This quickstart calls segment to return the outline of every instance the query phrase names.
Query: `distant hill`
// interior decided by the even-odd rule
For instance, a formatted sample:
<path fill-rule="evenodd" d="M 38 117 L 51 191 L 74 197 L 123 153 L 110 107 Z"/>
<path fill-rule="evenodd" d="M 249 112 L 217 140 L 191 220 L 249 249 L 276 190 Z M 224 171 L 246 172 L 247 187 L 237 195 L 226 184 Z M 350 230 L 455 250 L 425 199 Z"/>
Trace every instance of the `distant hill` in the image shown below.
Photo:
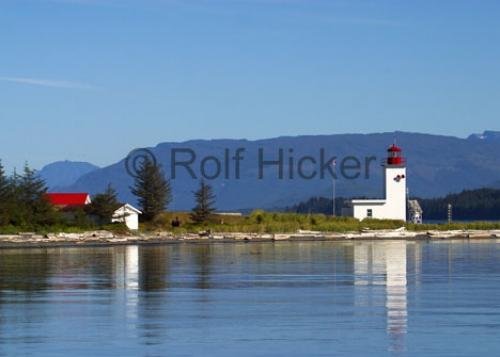
<path fill-rule="evenodd" d="M 486 141 L 495 140 L 500 140 L 500 131 L 485 131 L 481 134 L 474 134 L 470 135 L 468 139 L 471 140 L 488 140 Z"/>
<path fill-rule="evenodd" d="M 229 178 L 221 177 L 210 181 L 218 195 L 217 206 L 223 210 L 287 207 L 315 196 L 330 197 L 333 183 L 330 178 L 307 180 L 292 178 L 278 179 L 276 172 L 266 169 L 264 179 L 258 179 L 258 150 L 262 148 L 266 160 L 277 160 L 280 147 L 284 150 L 285 162 L 284 172 L 288 173 L 288 162 L 289 150 L 293 150 L 293 157 L 297 159 L 306 155 L 318 158 L 321 147 L 328 154 L 340 157 L 355 156 L 361 159 L 375 154 L 378 162 L 372 166 L 370 178 L 361 177 L 355 180 L 339 179 L 337 183 L 337 195 L 346 197 L 359 196 L 375 197 L 382 195 L 382 170 L 378 164 L 386 155 L 385 149 L 396 139 L 408 160 L 408 182 L 411 195 L 427 198 L 443 196 L 449 193 L 481 187 L 500 181 L 500 136 L 498 132 L 487 131 L 480 135 L 473 135 L 465 139 L 448 136 L 401 132 L 369 134 L 348 134 L 283 137 L 255 141 L 239 140 L 196 140 L 179 143 L 163 143 L 149 149 L 170 175 L 171 148 L 188 148 L 196 151 L 195 173 L 199 175 L 199 165 L 202 158 L 209 156 L 224 157 L 224 150 L 228 149 L 231 156 L 239 146 L 245 149 L 244 158 L 241 164 L 241 177 L 237 181 L 231 174 Z M 122 200 L 135 203 L 135 198 L 130 193 L 129 187 L 134 182 L 125 169 L 125 159 L 112 165 L 89 172 L 67 187 L 67 190 L 95 193 L 103 191 L 108 183 L 112 183 L 117 189 Z M 190 177 L 183 169 L 172 182 L 174 197 L 172 209 L 190 209 L 193 205 L 192 192 L 199 183 Z"/>
<path fill-rule="evenodd" d="M 86 162 L 58 161 L 44 166 L 38 173 L 45 181 L 50 190 L 55 190 L 72 185 L 82 176 L 98 169 L 99 167 Z"/>
<path fill-rule="evenodd" d="M 500 189 L 500 181 L 497 181 L 493 182 L 493 183 L 488 186 L 492 188 Z"/>

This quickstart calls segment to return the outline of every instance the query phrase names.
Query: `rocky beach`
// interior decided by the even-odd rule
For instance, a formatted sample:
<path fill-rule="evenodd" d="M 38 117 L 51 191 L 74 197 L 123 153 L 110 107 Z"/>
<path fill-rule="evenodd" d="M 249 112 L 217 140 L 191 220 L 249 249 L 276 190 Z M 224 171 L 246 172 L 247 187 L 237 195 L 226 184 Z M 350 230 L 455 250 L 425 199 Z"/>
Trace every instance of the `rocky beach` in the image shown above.
<path fill-rule="evenodd" d="M 0 235 L 0 248 L 21 248 L 71 246 L 99 246 L 145 244 L 205 243 L 257 242 L 292 241 L 334 241 L 367 240 L 431 240 L 454 239 L 491 239 L 500 238 L 500 230 L 458 230 L 440 231 L 436 230 L 422 231 L 411 231 L 401 228 L 392 230 L 364 230 L 357 232 L 348 232 L 344 233 L 309 231 L 300 230 L 294 233 L 228 233 L 206 232 L 177 234 L 163 231 L 124 235 L 106 231 L 92 231 L 81 233 L 60 233 L 38 234 L 29 232 L 12 235 Z"/>

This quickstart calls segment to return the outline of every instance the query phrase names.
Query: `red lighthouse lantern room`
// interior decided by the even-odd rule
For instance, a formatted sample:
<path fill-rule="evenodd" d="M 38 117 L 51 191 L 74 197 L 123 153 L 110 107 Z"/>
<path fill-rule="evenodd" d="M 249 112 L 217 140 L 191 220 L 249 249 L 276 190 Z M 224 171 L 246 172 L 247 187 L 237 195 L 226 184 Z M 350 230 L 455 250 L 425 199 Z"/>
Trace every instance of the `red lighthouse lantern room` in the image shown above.
<path fill-rule="evenodd" d="M 388 149 L 387 165 L 396 166 L 402 166 L 405 164 L 405 160 L 403 156 L 402 155 L 402 149 L 394 144 L 392 144 Z"/>

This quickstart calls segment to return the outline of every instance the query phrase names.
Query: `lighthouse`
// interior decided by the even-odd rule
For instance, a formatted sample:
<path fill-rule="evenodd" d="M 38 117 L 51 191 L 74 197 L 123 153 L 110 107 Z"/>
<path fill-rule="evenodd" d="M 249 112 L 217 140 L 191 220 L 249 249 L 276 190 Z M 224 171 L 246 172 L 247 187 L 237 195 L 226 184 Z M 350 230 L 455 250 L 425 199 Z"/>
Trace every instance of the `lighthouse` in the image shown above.
<path fill-rule="evenodd" d="M 380 199 L 355 199 L 350 201 L 347 208 L 344 212 L 360 220 L 367 218 L 382 219 L 393 219 L 406 221 L 407 204 L 406 191 L 407 193 L 406 176 L 406 162 L 401 148 L 393 143 L 387 150 L 387 157 L 384 161 L 383 165 L 384 181 L 384 198 Z"/>

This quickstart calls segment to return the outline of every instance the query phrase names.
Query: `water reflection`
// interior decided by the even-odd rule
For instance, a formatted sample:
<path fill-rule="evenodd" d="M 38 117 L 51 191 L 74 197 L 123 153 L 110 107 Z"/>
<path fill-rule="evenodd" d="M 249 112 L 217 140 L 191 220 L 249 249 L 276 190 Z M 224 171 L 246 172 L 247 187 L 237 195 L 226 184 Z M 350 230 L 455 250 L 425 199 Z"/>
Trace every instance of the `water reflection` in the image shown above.
<path fill-rule="evenodd" d="M 407 330 L 407 243 L 403 241 L 387 241 L 373 243 L 367 242 L 354 243 L 354 284 L 356 288 L 355 305 L 362 306 L 373 306 L 378 303 L 373 301 L 374 295 L 372 290 L 366 290 L 378 286 L 385 286 L 386 327 L 390 340 L 389 350 L 397 353 L 405 350 L 405 337 Z"/>
<path fill-rule="evenodd" d="M 113 257 L 114 263 L 114 287 L 116 291 L 116 298 L 124 309 L 125 324 L 132 336 L 141 339 L 145 345 L 155 345 L 165 337 L 167 316 L 163 307 L 167 302 L 165 290 L 168 286 L 168 280 L 169 249 L 165 246 L 127 246 L 115 248 Z M 155 290 L 163 293 L 154 294 Z"/>
<path fill-rule="evenodd" d="M 128 246 L 126 247 L 117 247 L 114 252 L 113 256 L 114 266 L 114 286 L 115 288 L 131 290 L 138 290 L 139 286 L 138 282 L 139 278 L 139 246 Z"/>
<path fill-rule="evenodd" d="M 500 287 L 500 245 L 495 241 L 481 242 L 472 241 L 427 243 L 396 241 L 379 242 L 315 242 L 138 246 L 12 250 L 0 250 L 0 355 L 60 354 L 61 350 L 84 346 L 94 350 L 80 355 L 105 354 L 161 355 L 172 354 L 198 355 L 207 353 L 220 356 L 239 354 L 267 355 L 271 351 L 281 351 L 283 355 L 318 355 L 329 351 L 341 354 L 363 354 L 368 350 L 375 355 L 426 353 L 415 341 L 446 337 L 469 336 L 459 329 L 473 324 L 484 342 L 480 347 L 496 347 L 488 338 L 498 326 Z"/>
<path fill-rule="evenodd" d="M 407 330 L 407 275 L 406 264 L 407 260 L 406 251 L 406 242 L 391 242 L 387 247 L 385 251 L 386 268 L 387 272 L 386 279 L 386 297 L 387 319 L 387 330 L 391 339 L 391 350 L 396 351 L 400 351 L 404 350 L 404 340 Z"/>
<path fill-rule="evenodd" d="M 196 272 L 195 271 L 196 279 L 196 288 L 201 289 L 211 289 L 211 282 L 210 284 L 211 277 L 211 264 L 212 260 L 211 249 L 212 245 L 198 245 L 192 248 L 194 257 L 194 261 Z"/>

